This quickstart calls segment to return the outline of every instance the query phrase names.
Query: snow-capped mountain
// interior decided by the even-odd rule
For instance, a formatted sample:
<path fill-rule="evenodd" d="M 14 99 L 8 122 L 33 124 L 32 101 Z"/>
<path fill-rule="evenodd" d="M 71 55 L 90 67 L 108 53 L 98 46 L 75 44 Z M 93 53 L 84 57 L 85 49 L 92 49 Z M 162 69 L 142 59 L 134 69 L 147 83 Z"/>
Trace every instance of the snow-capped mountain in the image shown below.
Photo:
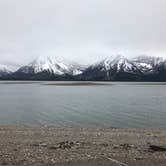
<path fill-rule="evenodd" d="M 1 65 L 0 63 L 0 77 L 4 76 L 10 73 L 11 73 L 11 72 L 6 65 Z"/>
<path fill-rule="evenodd" d="M 82 69 L 78 64 L 69 62 L 64 59 L 60 57 L 55 58 L 47 57 L 39 57 L 32 62 L 27 65 L 20 68 L 17 72 L 25 73 L 30 74 L 37 74 L 42 72 L 46 72 L 57 75 L 63 75 L 67 74 L 72 75 L 77 75 L 82 73 Z"/>
<path fill-rule="evenodd" d="M 82 66 L 76 63 L 68 61 L 66 59 L 59 57 L 54 57 L 56 58 L 50 57 L 40 57 L 38 58 L 37 58 L 33 61 L 27 65 L 23 66 L 20 68 L 15 72 L 14 72 L 10 78 L 12 77 L 12 79 L 31 80 L 73 80 L 76 75 L 82 74 L 82 73 L 84 69 Z"/>
<path fill-rule="evenodd" d="M 166 77 L 166 60 L 163 58 L 158 57 L 142 56 L 137 57 L 133 58 L 127 58 L 121 55 L 116 55 L 118 56 L 112 56 L 105 59 L 98 63 L 93 65 L 86 69 L 82 75 L 82 79 L 83 78 L 87 80 L 107 80 L 128 81 L 141 81 L 145 80 L 146 81 L 150 80 L 152 81 L 156 79 L 156 78 L 160 80 L 165 79 Z"/>
<path fill-rule="evenodd" d="M 134 65 L 132 61 L 131 61 L 125 57 L 121 55 L 117 55 L 117 56 L 110 57 L 103 60 L 100 64 L 102 67 L 103 65 L 103 70 L 108 71 L 112 69 L 116 70 L 118 72 L 122 71 L 127 72 L 133 72 L 137 69 L 135 65 Z"/>
<path fill-rule="evenodd" d="M 11 72 L 4 66 L 0 66 L 0 79 L 19 80 L 45 80 L 78 81 L 166 81 L 166 59 L 159 57 L 144 56 L 140 56 L 133 58 L 127 58 L 121 55 L 115 55 L 117 56 L 112 56 L 105 59 L 88 67 L 81 66 L 76 63 L 70 62 L 64 59 L 59 57 L 55 58 L 47 57 L 38 58 L 33 61 L 27 65 L 20 68 L 15 72 Z"/>
<path fill-rule="evenodd" d="M 140 57 L 136 57 L 132 59 L 133 62 L 142 73 L 147 74 L 153 73 L 156 72 L 156 68 L 160 67 L 161 66 L 166 64 L 166 62 L 165 58 L 159 57 L 143 56 L 138 56 Z"/>

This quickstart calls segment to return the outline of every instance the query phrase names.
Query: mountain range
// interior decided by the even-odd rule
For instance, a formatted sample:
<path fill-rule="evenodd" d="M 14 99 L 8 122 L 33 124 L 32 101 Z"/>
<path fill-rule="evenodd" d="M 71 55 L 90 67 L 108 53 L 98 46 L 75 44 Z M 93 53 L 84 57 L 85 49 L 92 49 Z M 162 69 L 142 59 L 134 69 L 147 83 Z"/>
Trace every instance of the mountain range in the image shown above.
<path fill-rule="evenodd" d="M 115 55 L 117 56 L 112 56 L 104 59 L 97 63 L 93 64 L 89 66 L 83 66 L 76 63 L 75 62 L 71 62 L 59 57 L 55 58 L 47 57 L 43 58 L 39 57 L 30 63 L 26 65 L 21 67 L 15 71 L 10 71 L 7 66 L 0 65 L 0 79 L 3 80 L 46 80 L 69 81 L 166 81 L 166 59 L 161 57 L 141 56 L 136 57 L 132 58 L 128 58 L 121 55 Z"/>

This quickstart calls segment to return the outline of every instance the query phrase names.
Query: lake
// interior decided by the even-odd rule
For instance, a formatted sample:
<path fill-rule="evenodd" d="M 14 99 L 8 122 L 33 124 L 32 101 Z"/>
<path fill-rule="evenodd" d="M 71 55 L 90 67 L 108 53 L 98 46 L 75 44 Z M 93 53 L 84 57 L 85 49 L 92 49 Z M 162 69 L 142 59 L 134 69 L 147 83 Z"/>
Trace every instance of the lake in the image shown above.
<path fill-rule="evenodd" d="M 166 83 L 142 83 L 134 82 L 136 83 L 122 82 L 113 82 L 101 83 L 100 87 L 97 83 L 86 83 L 85 85 L 81 83 L 71 84 L 71 82 L 46 82 L 12 82 L 0 82 L 0 124 L 3 125 L 46 125 L 86 127 L 115 127 L 120 128 L 159 128 L 166 129 Z"/>

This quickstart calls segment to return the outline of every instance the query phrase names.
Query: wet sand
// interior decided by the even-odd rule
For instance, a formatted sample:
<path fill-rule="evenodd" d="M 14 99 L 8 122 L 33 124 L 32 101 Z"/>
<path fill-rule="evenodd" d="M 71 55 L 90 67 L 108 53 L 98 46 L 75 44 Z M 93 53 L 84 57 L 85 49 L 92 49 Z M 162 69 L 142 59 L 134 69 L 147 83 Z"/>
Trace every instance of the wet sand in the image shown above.
<path fill-rule="evenodd" d="M 166 146 L 166 130 L 155 130 L 147 129 L 149 130 L 137 129 L 117 129 L 111 128 L 105 129 L 101 128 L 76 128 L 46 127 L 48 126 L 39 127 L 11 126 L 0 126 L 0 165 L 15 166 L 54 166 L 108 166 L 165 166 L 166 160 L 166 152 L 164 149 Z M 149 147 L 152 145 L 163 147 L 160 149 L 153 149 Z"/>

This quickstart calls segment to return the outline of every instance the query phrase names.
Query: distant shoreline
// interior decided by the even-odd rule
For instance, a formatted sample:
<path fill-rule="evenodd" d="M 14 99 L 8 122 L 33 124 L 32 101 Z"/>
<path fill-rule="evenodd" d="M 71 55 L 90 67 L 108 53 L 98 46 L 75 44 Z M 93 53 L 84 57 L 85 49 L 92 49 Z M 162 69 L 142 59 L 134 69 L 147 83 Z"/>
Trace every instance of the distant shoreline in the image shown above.
<path fill-rule="evenodd" d="M 43 84 L 45 85 L 60 86 L 111 86 L 111 84 L 102 83 L 92 82 L 72 82 L 70 83 L 55 83 Z"/>
<path fill-rule="evenodd" d="M 115 85 L 117 83 L 121 83 L 123 86 L 123 84 L 128 85 L 166 85 L 166 82 L 147 82 L 139 81 L 141 82 L 135 81 L 49 81 L 45 80 L 47 81 L 42 80 L 44 81 L 36 80 L 37 81 L 33 80 L 0 80 L 0 85 L 3 84 L 24 84 L 41 83 L 43 85 L 48 85 L 65 86 L 80 86 L 85 85 L 87 86 L 100 85 L 98 86 L 103 85 L 109 86 L 111 85 Z M 43 84 L 44 83 L 46 84 Z"/>

